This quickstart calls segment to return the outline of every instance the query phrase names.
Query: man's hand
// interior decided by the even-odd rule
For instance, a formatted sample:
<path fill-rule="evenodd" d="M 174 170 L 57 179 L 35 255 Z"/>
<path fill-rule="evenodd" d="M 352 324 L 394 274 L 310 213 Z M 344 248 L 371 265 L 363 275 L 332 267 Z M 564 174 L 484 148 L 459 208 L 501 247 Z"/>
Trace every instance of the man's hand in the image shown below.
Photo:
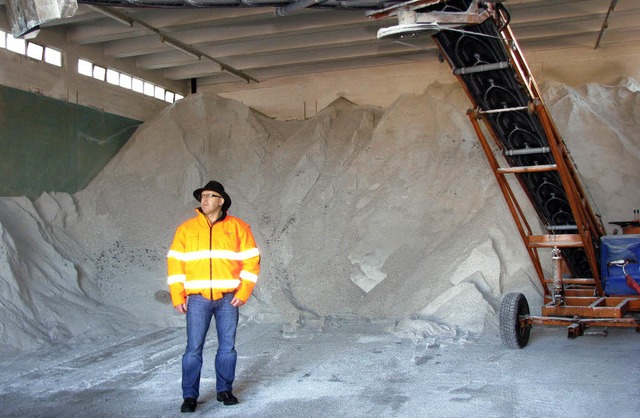
<path fill-rule="evenodd" d="M 174 307 L 179 313 L 186 314 L 187 312 L 187 307 L 186 303 L 181 304 L 177 305 Z"/>
<path fill-rule="evenodd" d="M 233 306 L 238 308 L 246 303 L 236 297 L 234 297 L 230 303 Z"/>

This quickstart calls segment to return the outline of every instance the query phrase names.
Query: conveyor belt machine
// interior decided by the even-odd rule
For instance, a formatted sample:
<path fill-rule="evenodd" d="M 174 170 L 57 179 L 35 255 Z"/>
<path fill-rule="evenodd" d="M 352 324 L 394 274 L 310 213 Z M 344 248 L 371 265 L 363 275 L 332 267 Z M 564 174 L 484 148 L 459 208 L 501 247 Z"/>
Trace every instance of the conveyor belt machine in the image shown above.
<path fill-rule="evenodd" d="M 526 298 L 520 293 L 507 293 L 502 300 L 499 316 L 502 341 L 508 348 L 521 348 L 527 345 L 532 325 L 566 326 L 570 338 L 582 335 L 587 327 L 599 327 L 606 336 L 606 327 L 622 327 L 640 329 L 640 272 L 638 266 L 640 255 L 640 235 L 638 218 L 626 223 L 623 235 L 606 236 L 601 220 L 592 210 L 572 160 L 544 102 L 509 24 L 510 15 L 501 1 L 457 0 L 413 0 L 369 13 L 370 17 L 377 19 L 396 17 L 399 24 L 379 31 L 378 38 L 408 39 L 419 36 L 431 36 L 471 101 L 471 108 L 467 114 L 480 142 L 535 268 L 544 291 L 544 302 L 540 316 L 531 316 Z M 522 187 L 539 218 L 535 224 L 527 220 L 512 187 Z M 543 272 L 540 253 L 543 249 L 551 256 L 552 275 L 548 278 Z M 544 230 L 534 232 L 531 225 L 544 224 Z M 516 182 L 508 181 L 509 176 L 515 176 Z"/>

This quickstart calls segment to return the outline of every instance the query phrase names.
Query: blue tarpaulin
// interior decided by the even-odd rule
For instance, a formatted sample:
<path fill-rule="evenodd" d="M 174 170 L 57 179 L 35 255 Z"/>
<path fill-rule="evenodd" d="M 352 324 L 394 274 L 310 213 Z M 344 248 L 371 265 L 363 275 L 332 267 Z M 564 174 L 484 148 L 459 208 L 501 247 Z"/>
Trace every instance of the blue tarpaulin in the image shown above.
<path fill-rule="evenodd" d="M 604 284 L 604 290 L 606 295 L 637 295 L 636 291 L 627 286 L 625 275 L 621 266 L 615 265 L 611 265 L 612 261 L 625 260 L 629 262 L 624 269 L 634 280 L 640 284 L 640 234 L 624 234 L 622 235 L 603 236 L 601 239 L 601 277 Z"/>

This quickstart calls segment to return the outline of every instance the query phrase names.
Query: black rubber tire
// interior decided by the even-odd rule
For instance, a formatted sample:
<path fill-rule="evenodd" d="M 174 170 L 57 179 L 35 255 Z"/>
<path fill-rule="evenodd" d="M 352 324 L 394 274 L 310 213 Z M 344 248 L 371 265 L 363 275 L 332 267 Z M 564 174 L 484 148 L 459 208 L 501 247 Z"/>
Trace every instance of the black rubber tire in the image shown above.
<path fill-rule="evenodd" d="M 516 349 L 520 349 L 525 347 L 529 340 L 531 326 L 520 326 L 520 316 L 525 315 L 529 315 L 529 305 L 524 295 L 520 293 L 507 293 L 501 301 L 499 320 L 500 331 L 502 342 L 507 348 Z"/>

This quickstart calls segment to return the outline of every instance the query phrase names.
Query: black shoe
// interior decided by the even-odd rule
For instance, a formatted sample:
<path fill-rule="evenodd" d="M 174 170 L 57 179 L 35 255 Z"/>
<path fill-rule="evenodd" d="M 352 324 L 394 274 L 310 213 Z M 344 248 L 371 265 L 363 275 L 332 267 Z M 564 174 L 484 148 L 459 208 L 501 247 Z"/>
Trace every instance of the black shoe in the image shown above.
<path fill-rule="evenodd" d="M 231 391 L 224 391 L 222 392 L 218 392 L 216 397 L 217 401 L 221 402 L 225 405 L 234 405 L 238 404 L 238 399 L 233 395 Z"/>
<path fill-rule="evenodd" d="M 185 398 L 183 403 L 181 406 L 180 411 L 183 413 L 190 412 L 188 413 L 195 412 L 197 405 L 197 400 L 194 398 Z"/>

